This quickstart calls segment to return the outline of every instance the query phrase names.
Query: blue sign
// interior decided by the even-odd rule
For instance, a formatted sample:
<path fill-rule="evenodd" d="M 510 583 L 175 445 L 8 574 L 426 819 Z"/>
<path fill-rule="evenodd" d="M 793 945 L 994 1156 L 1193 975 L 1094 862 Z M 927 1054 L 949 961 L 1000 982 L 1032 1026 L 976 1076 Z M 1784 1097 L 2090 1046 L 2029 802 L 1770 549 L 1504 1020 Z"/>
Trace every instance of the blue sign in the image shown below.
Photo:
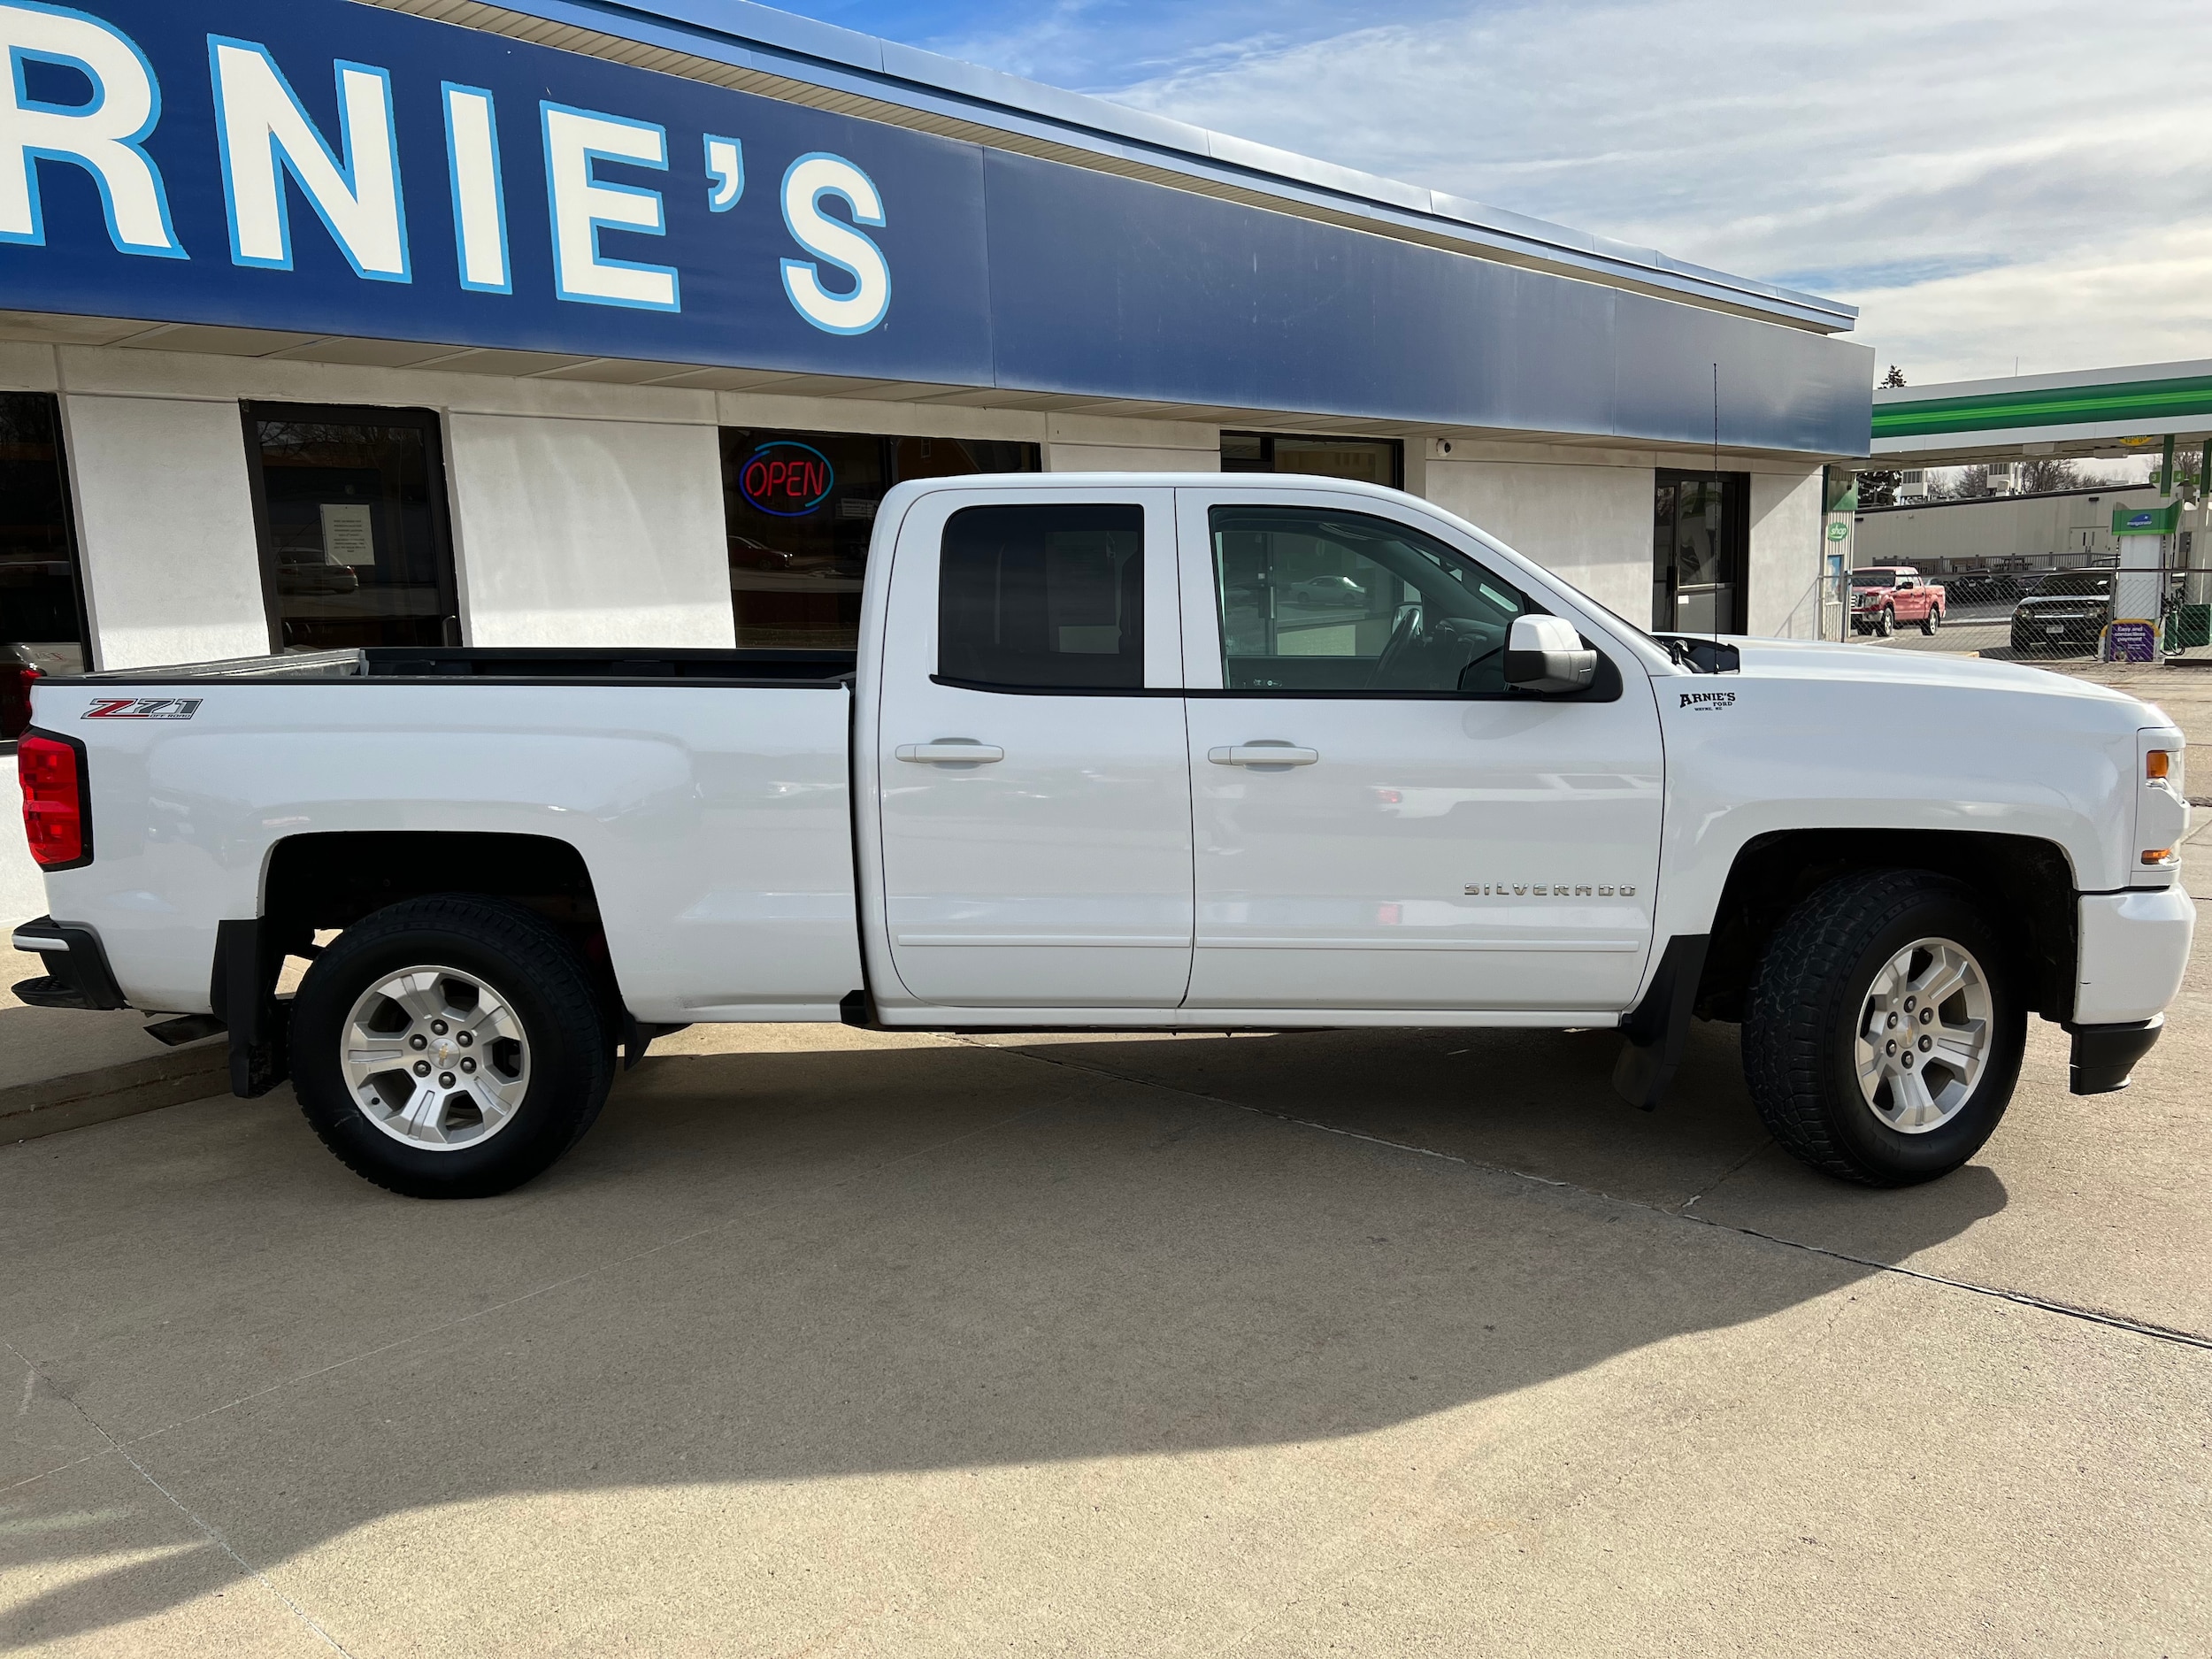
<path fill-rule="evenodd" d="M 0 27 L 15 73 L 0 80 L 0 304 L 15 309 L 1115 398 L 1709 442 L 1717 364 L 1722 442 L 1817 454 L 1865 453 L 1869 432 L 1868 353 L 1847 342 L 1156 185 L 751 95 L 342 0 L 94 0 L 88 9 L 0 0 Z"/>
<path fill-rule="evenodd" d="M 17 66 L 12 97 L 0 86 L 0 300 L 13 307 L 609 355 L 711 361 L 951 382 L 989 380 L 980 153 L 966 145 L 334 0 L 227 0 L 219 7 L 157 0 L 116 0 L 86 11 L 14 2 L 0 5 L 0 26 Z"/>

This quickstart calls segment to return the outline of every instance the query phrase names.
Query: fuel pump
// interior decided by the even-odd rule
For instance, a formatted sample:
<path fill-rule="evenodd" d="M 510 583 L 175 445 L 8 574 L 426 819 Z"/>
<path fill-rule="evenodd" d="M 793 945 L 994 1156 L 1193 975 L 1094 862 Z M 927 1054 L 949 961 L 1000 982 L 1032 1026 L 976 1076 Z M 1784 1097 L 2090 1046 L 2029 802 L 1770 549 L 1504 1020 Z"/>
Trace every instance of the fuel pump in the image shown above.
<path fill-rule="evenodd" d="M 2119 561 L 2114 578 L 2109 618 L 2101 636 L 2099 656 L 2102 660 L 2115 662 L 2154 662 L 2159 656 L 2158 627 L 2162 613 L 2169 560 L 2178 527 L 2181 504 L 2177 501 L 2160 508 L 2114 509 L 2112 529 L 2119 546 Z"/>

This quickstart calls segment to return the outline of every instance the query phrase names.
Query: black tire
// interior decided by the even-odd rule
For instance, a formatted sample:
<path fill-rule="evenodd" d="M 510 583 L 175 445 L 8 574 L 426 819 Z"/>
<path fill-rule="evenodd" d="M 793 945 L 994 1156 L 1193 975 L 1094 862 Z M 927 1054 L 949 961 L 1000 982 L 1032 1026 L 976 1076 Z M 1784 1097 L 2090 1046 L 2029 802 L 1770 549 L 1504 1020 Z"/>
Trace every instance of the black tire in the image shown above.
<path fill-rule="evenodd" d="M 1885 639 L 1892 637 L 1894 632 L 1894 611 L 1886 607 L 1879 613 L 1875 625 L 1875 631 L 1878 636 Z"/>
<path fill-rule="evenodd" d="M 1941 624 L 1940 613 L 1932 607 L 1924 617 L 1922 624 L 1922 631 L 1924 636 L 1933 636 Z"/>
<path fill-rule="evenodd" d="M 314 963 L 302 982 L 292 1006 L 290 1043 L 295 1087 L 304 1114 L 324 1143 L 356 1173 L 397 1194 L 418 1198 L 480 1198 L 509 1191 L 544 1171 L 575 1143 L 595 1120 L 611 1082 L 613 1056 L 607 1023 L 588 969 L 555 929 L 536 915 L 517 906 L 462 894 L 412 899 L 377 912 L 345 930 Z M 351 1093 L 340 1063 L 345 1029 L 357 1000 L 388 977 L 421 964 L 449 969 L 480 979 L 506 1002 L 526 1037 L 528 1065 L 520 1102 L 500 1128 L 474 1145 L 436 1148 L 404 1143 L 379 1126 Z"/>
<path fill-rule="evenodd" d="M 1859 872 L 1838 878 L 1809 895 L 1778 927 L 1761 956 L 1741 1032 L 1746 1081 L 1761 1118 L 1780 1145 L 1803 1163 L 1840 1179 L 1874 1187 L 1900 1187 L 1934 1179 L 1968 1162 L 1993 1133 L 2007 1109 L 2021 1065 L 2026 1019 L 2008 952 L 1968 889 L 1949 879 L 1917 870 Z M 1905 1133 L 1883 1120 L 1862 1093 L 1853 1063 L 1854 1043 L 1874 979 L 1894 956 L 1924 937 L 1953 941 L 1971 954 L 1982 968 L 1991 995 L 1990 1044 L 1984 1069 L 1954 1117 L 1925 1133 Z"/>

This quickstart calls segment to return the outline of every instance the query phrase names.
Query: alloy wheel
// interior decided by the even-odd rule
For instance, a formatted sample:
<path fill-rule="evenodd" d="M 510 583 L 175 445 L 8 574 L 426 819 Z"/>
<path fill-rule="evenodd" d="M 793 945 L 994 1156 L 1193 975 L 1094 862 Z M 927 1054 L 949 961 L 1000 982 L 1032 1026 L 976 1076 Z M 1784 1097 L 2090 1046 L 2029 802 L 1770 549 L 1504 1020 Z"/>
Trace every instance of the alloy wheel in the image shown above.
<path fill-rule="evenodd" d="M 457 1150 L 482 1143 L 511 1122 L 527 1091 L 530 1075 L 529 1044 L 519 1018 L 497 990 L 475 975 L 450 967 L 420 964 L 388 976 L 357 999 L 342 1030 L 340 1062 L 346 1085 L 365 1116 L 382 1132 L 409 1146 L 433 1151 Z"/>
<path fill-rule="evenodd" d="M 1993 1002 L 1987 978 L 1973 954 L 1951 940 L 1930 938 L 1914 941 L 1895 954 L 1874 976 L 1864 1001 L 1855 1038 L 1854 1067 L 1865 1103 L 1886 1126 L 1906 1134 L 1924 1134 L 1949 1122 L 1965 1106 L 1989 1061 Z"/>

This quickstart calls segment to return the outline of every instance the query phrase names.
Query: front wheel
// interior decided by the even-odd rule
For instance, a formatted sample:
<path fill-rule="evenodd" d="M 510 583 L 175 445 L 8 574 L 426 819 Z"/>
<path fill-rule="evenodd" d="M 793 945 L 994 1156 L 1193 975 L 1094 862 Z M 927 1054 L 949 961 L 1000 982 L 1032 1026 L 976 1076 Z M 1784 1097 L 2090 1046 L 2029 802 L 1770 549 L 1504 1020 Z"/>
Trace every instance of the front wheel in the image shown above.
<path fill-rule="evenodd" d="M 2024 1013 L 2001 941 L 1965 887 L 1927 872 L 1890 870 L 1843 875 L 1812 893 L 1778 926 L 1761 957 L 1741 1036 L 1747 1083 L 1765 1125 L 1787 1152 L 1824 1172 L 1868 1186 L 1899 1187 L 1933 1179 L 1963 1164 L 1984 1145 L 2003 1117 L 2019 1071 L 2024 1041 Z"/>
<path fill-rule="evenodd" d="M 1886 608 L 1879 613 L 1875 625 L 1875 631 L 1878 636 L 1886 639 L 1893 636 L 1894 630 L 1894 611 Z"/>
<path fill-rule="evenodd" d="M 441 895 L 397 903 L 349 927 L 319 957 L 303 980 L 292 1009 L 291 1049 L 296 1087 L 303 1112 L 325 1144 L 355 1172 L 400 1194 L 428 1198 L 487 1196 L 507 1191 L 542 1172 L 576 1141 L 596 1117 L 611 1081 L 611 1045 L 588 970 L 557 932 L 534 912 L 468 895 Z"/>

